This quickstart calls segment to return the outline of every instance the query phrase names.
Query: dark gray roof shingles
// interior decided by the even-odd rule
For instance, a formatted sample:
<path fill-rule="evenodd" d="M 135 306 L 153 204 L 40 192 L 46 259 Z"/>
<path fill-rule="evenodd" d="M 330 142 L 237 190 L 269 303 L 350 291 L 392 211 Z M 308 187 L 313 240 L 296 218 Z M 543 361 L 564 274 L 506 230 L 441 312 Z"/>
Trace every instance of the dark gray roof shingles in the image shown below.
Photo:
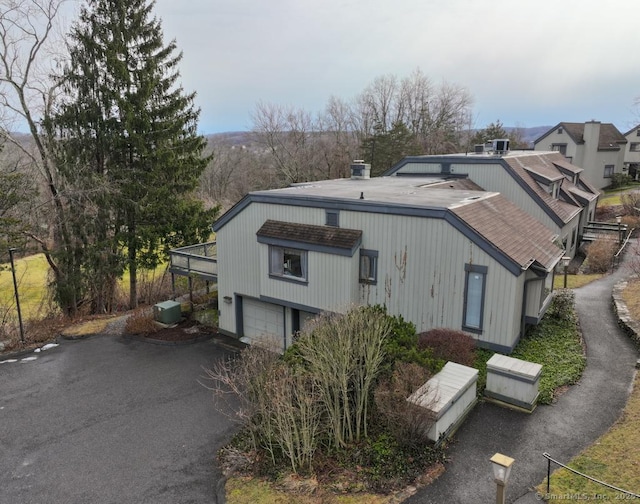
<path fill-rule="evenodd" d="M 271 220 L 267 220 L 257 232 L 257 236 L 287 240 L 303 243 L 330 246 L 350 250 L 358 244 L 362 236 L 362 231 L 328 226 L 321 226 L 286 222 Z"/>
<path fill-rule="evenodd" d="M 547 269 L 552 269 L 564 252 L 554 243 L 556 235 L 541 223 L 499 194 L 450 210 L 471 228 L 481 235 L 523 268 L 528 267 L 534 260 Z"/>

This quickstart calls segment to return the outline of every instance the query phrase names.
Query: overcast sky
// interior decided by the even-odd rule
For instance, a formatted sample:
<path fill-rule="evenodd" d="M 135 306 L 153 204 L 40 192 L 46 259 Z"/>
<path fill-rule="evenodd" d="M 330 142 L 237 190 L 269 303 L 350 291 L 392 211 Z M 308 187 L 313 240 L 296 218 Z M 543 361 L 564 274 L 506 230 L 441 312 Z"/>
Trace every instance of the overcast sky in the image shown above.
<path fill-rule="evenodd" d="M 322 110 L 331 95 L 350 101 L 378 76 L 390 74 L 403 78 L 418 68 L 436 84 L 443 80 L 466 87 L 474 98 L 474 127 L 482 127 L 498 119 L 505 125 L 528 127 L 594 120 L 614 123 L 624 134 L 639 118 L 634 111 L 634 99 L 640 95 L 640 3 L 636 0 L 534 0 L 156 0 L 156 15 L 161 18 L 166 41 L 174 38 L 185 55 L 180 68 L 184 90 L 197 92 L 197 104 L 202 110 L 200 129 L 205 133 L 251 129 L 251 113 L 258 101 L 298 107 L 313 113 Z"/>

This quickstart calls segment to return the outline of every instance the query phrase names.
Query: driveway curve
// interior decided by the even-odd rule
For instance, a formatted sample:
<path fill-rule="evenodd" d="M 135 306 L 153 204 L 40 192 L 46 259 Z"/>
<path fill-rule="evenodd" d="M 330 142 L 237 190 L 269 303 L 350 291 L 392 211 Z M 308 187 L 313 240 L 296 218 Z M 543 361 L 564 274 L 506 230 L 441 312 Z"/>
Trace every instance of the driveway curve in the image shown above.
<path fill-rule="evenodd" d="M 521 504 L 541 502 L 534 488 L 546 477 L 547 463 L 542 454 L 547 451 L 556 460 L 567 462 L 608 430 L 621 414 L 629 395 L 634 377 L 637 351 L 626 335 L 620 330 L 612 310 L 611 295 L 615 283 L 630 276 L 628 265 L 624 261 L 615 272 L 597 281 L 575 290 L 577 311 L 586 346 L 587 364 L 580 382 L 568 390 L 552 406 L 541 405 L 530 415 L 509 410 L 487 402 L 479 403 L 457 433 L 448 451 L 449 460 L 446 472 L 433 484 L 421 490 L 405 502 L 414 504 L 439 503 L 446 502 L 463 504 L 495 501 L 496 486 L 493 480 L 490 458 L 496 451 L 511 456 L 515 460 L 507 488 L 507 502 Z"/>

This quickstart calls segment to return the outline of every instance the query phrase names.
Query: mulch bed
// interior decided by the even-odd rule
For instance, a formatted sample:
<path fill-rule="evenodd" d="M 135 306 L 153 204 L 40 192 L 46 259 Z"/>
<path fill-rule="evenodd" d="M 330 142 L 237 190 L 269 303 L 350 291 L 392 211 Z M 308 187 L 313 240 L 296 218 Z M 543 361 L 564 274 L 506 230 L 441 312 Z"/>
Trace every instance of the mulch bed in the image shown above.
<path fill-rule="evenodd" d="M 167 342 L 187 342 L 195 340 L 200 340 L 208 336 L 212 337 L 217 334 L 216 328 L 204 326 L 193 320 L 186 320 L 174 326 L 161 328 L 157 331 L 143 334 L 139 334 L 135 336 L 151 340 Z"/>

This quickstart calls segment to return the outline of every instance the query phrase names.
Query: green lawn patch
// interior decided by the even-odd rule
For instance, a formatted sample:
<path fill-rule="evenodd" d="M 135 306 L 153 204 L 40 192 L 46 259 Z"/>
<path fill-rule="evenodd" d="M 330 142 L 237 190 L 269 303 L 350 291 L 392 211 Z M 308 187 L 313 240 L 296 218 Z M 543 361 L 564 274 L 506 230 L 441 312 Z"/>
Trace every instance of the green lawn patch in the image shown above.
<path fill-rule="evenodd" d="M 49 287 L 51 270 L 44 255 L 40 253 L 14 260 L 22 316 L 24 320 L 38 320 L 50 316 L 52 311 L 57 311 L 49 301 Z M 4 308 L 15 312 L 15 298 L 12 274 L 9 263 L 0 264 L 0 311 Z M 167 267 L 166 263 L 162 263 L 154 270 L 139 270 L 139 295 L 145 285 L 152 285 L 154 278 L 162 277 Z M 119 283 L 124 292 L 128 292 L 129 274 L 127 270 Z"/>
<path fill-rule="evenodd" d="M 599 279 L 603 277 L 603 274 L 567 274 L 567 289 L 573 289 L 581 287 L 591 282 Z M 554 280 L 554 289 L 560 289 L 564 287 L 564 274 L 556 274 Z"/>
<path fill-rule="evenodd" d="M 24 320 L 42 318 L 49 314 L 44 310 L 48 306 L 47 299 L 50 268 L 43 254 L 37 254 L 23 258 L 14 260 L 22 316 Z M 15 298 L 12 274 L 9 264 L 1 264 L 0 269 L 0 307 L 15 309 Z"/>

